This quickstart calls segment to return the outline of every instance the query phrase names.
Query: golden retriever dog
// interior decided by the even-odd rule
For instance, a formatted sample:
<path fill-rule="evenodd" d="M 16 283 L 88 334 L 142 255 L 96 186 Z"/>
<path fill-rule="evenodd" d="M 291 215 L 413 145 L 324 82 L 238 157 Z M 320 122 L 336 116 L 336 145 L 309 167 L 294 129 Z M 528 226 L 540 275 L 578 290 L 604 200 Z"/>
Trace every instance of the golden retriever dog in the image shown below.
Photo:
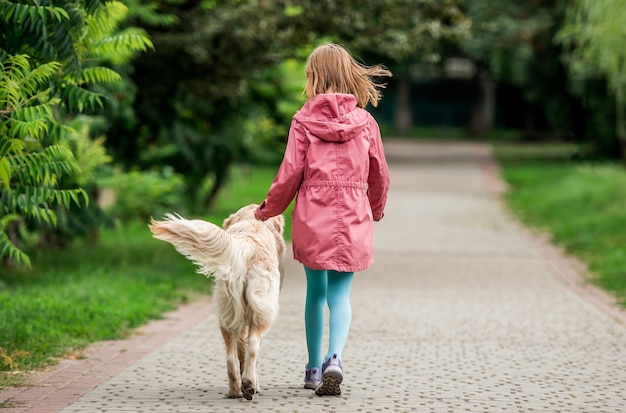
<path fill-rule="evenodd" d="M 164 221 L 151 220 L 150 229 L 155 238 L 171 243 L 177 251 L 198 265 L 198 273 L 215 277 L 214 296 L 221 330 L 226 348 L 229 387 L 228 398 L 244 397 L 249 400 L 260 390 L 256 368 L 261 341 L 270 328 L 278 314 L 279 294 L 283 276 L 283 261 L 285 253 L 285 244 L 283 236 L 284 218 L 280 215 L 262 222 L 255 219 L 254 214 L 257 205 L 249 205 L 240 209 L 225 220 L 222 227 L 202 220 L 187 220 L 177 215 L 167 214 Z"/>

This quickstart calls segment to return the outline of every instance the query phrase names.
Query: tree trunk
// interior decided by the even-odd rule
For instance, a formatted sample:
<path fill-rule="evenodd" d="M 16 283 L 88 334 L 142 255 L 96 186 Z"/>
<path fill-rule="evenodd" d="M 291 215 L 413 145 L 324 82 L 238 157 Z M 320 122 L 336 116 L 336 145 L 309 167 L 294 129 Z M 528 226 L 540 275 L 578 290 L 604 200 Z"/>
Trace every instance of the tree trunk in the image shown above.
<path fill-rule="evenodd" d="M 410 93 L 411 85 L 409 73 L 406 73 L 400 76 L 397 86 L 397 90 L 396 107 L 394 121 L 396 133 L 402 136 L 405 136 L 410 134 L 412 126 L 411 99 Z"/>
<path fill-rule="evenodd" d="M 524 127 L 522 137 L 523 140 L 528 142 L 535 141 L 539 140 L 539 137 L 535 123 L 535 116 L 534 107 L 529 104 L 525 104 L 526 108 L 524 118 Z"/>
<path fill-rule="evenodd" d="M 618 90 L 617 95 L 615 100 L 616 114 L 616 133 L 619 145 L 621 158 L 623 164 L 626 168 L 626 101 L 622 96 L 622 92 Z"/>
<path fill-rule="evenodd" d="M 227 154 L 222 152 L 216 154 L 213 164 L 215 169 L 214 174 L 214 182 L 208 194 L 204 198 L 201 206 L 207 210 L 211 210 L 214 206 L 220 192 L 227 183 L 230 177 L 229 173 L 230 167 L 235 160 Z"/>
<path fill-rule="evenodd" d="M 206 196 L 203 201 L 203 207 L 207 210 L 211 210 L 214 206 L 218 195 L 223 186 L 224 180 L 216 178 L 209 192 Z"/>
<path fill-rule="evenodd" d="M 620 139 L 619 142 L 620 143 L 621 157 L 622 164 L 626 167 L 626 140 L 624 139 Z"/>
<path fill-rule="evenodd" d="M 476 65 L 476 72 L 473 79 L 474 95 L 474 100 L 472 110 L 470 115 L 469 134 L 474 137 L 482 137 L 493 129 L 494 118 L 495 92 L 496 87 L 495 82 L 489 73 L 485 63 L 479 62 Z"/>
<path fill-rule="evenodd" d="M 586 137 L 587 129 L 588 125 L 587 124 L 589 118 L 589 114 L 585 108 L 581 99 L 574 96 L 568 92 L 567 93 L 568 97 L 572 115 L 571 138 L 574 142 L 581 142 L 585 141 Z"/>

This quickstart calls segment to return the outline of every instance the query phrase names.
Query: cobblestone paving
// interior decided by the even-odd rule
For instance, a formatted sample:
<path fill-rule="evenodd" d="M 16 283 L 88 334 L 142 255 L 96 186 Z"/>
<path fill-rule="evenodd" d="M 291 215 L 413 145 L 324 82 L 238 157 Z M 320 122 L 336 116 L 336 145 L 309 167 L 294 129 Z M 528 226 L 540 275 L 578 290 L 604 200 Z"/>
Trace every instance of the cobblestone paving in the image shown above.
<path fill-rule="evenodd" d="M 62 409 L 62 413 L 89 412 L 509 412 L 626 412 L 626 326 L 566 286 L 542 260 L 534 245 L 501 206 L 487 148 L 479 145 L 412 144 L 389 142 L 386 146 L 392 174 L 392 188 L 385 217 L 376 227 L 376 262 L 370 269 L 356 275 L 352 294 L 353 324 L 344 353 L 345 378 L 342 397 L 319 397 L 301 387 L 306 354 L 303 320 L 305 288 L 302 266 L 288 259 L 279 320 L 263 342 L 258 369 L 263 391 L 252 401 L 226 399 L 227 385 L 224 350 L 213 314 Z"/>

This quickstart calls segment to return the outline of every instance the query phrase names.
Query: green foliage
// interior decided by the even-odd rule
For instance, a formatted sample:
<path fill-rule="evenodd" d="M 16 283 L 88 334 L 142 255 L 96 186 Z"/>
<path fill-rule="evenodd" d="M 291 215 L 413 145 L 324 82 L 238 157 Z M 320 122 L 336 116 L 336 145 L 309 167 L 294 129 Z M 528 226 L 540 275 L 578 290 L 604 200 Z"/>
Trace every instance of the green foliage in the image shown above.
<path fill-rule="evenodd" d="M 521 86 L 525 86 L 537 80 L 532 77 L 533 70 L 539 51 L 535 47 L 541 43 L 541 47 L 549 46 L 550 38 L 550 33 L 557 21 L 558 17 L 555 12 L 547 2 L 525 2 L 489 0 L 478 0 L 467 3 L 467 14 L 472 20 L 472 36 L 462 42 L 461 47 L 466 54 L 477 61 L 483 61 L 487 63 L 493 76 L 498 80 L 505 81 Z M 541 97 L 532 95 L 533 91 L 529 91 L 528 99 L 535 100 Z"/>
<path fill-rule="evenodd" d="M 73 202 L 79 204 L 79 197 L 86 199 L 86 193 L 80 189 L 58 189 L 57 184 L 61 176 L 74 173 L 77 169 L 73 155 L 66 147 L 56 144 L 45 145 L 44 139 L 61 129 L 53 115 L 53 109 L 57 100 L 50 97 L 50 91 L 47 84 L 61 65 L 53 63 L 43 65 L 33 70 L 27 57 L 22 55 L 8 57 L 3 63 L 0 78 L 0 105 L 2 109 L 0 121 L 0 187 L 2 194 L 0 201 L 0 210 L 3 216 L 0 220 L 0 255 L 20 263 L 29 264 L 28 257 L 16 246 L 15 229 L 10 228 L 18 223 L 20 217 L 55 225 L 57 218 L 53 207 L 58 204 L 67 208 Z"/>
<path fill-rule="evenodd" d="M 263 162 L 273 162 L 282 155 L 292 114 L 286 115 L 282 109 L 300 101 L 304 81 L 294 93 L 290 85 L 283 84 L 285 69 L 276 65 L 284 59 L 296 57 L 303 63 L 305 52 L 321 38 L 332 39 L 346 44 L 358 53 L 400 60 L 434 54 L 438 41 L 467 33 L 467 24 L 454 1 L 411 0 L 374 2 L 370 1 L 326 0 L 293 4 L 287 1 L 257 1 L 179 3 L 175 1 L 157 2 L 141 2 L 126 0 L 133 10 L 133 24 L 143 26 L 154 40 L 155 50 L 136 63 L 132 78 L 137 87 L 134 116 L 128 116 L 130 111 L 123 111 L 107 132 L 108 146 L 130 168 L 149 169 L 156 165 L 170 165 L 185 178 L 191 205 L 199 210 L 212 206 L 217 193 L 228 181 L 228 170 L 233 163 L 258 159 Z M 111 111 L 121 109 L 124 102 L 121 97 Z M 208 182 L 213 186 L 207 191 L 197 191 Z"/>
<path fill-rule="evenodd" d="M 624 72 L 614 64 L 621 59 L 623 48 L 616 46 L 623 37 L 623 6 L 619 6 L 620 0 L 602 2 L 579 0 L 571 2 L 565 1 L 542 0 L 530 2 L 519 2 L 511 0 L 475 0 L 466 3 L 464 9 L 472 20 L 472 37 L 458 44 L 461 50 L 478 63 L 480 68 L 484 64 L 497 82 L 515 85 L 520 89 L 527 104 L 527 119 L 537 108 L 543 112 L 554 136 L 585 143 L 589 152 L 586 156 L 615 158 L 619 156 L 619 144 L 615 131 L 607 131 L 606 124 L 615 125 L 616 106 L 605 89 L 606 75 L 599 67 L 613 65 L 614 73 Z M 591 42 L 595 48 L 595 55 L 589 52 Z"/>
<path fill-rule="evenodd" d="M 203 218 L 215 223 L 221 224 L 225 218 L 244 205 L 255 203 L 259 203 L 264 199 L 268 189 L 272 182 L 275 176 L 276 170 L 275 166 L 258 166 L 239 165 L 233 166 L 229 174 L 231 180 L 228 186 L 224 190 L 220 192 L 216 200 L 215 205 L 208 214 L 204 214 Z M 284 235 L 287 240 L 291 240 L 291 215 L 292 207 L 290 207 L 284 212 L 285 222 L 285 228 Z"/>
<path fill-rule="evenodd" d="M 94 138 L 91 137 L 90 130 L 95 122 L 94 117 L 78 116 L 68 123 L 69 128 L 67 133 L 63 136 L 63 142 L 72 152 L 76 160 L 79 170 L 72 177 L 79 186 L 93 189 L 97 185 L 99 176 L 102 172 L 103 167 L 109 165 L 112 161 L 112 157 L 106 152 L 105 143 L 105 137 L 101 136 Z"/>
<path fill-rule="evenodd" d="M 0 55 L 4 56 L 8 55 L 29 54 L 32 49 L 36 49 L 36 55 L 41 57 L 42 61 L 56 60 L 76 62 L 77 58 L 72 45 L 71 32 L 78 28 L 82 20 L 75 4 L 69 3 L 64 7 L 49 5 L 44 6 L 2 1 L 0 5 L 0 18 L 5 28 L 0 39 L 4 40 L 1 44 Z M 53 30 L 53 25 L 59 25 L 59 30 Z"/>
<path fill-rule="evenodd" d="M 59 186 L 63 188 L 79 186 L 89 194 L 91 202 L 82 202 L 78 204 L 79 208 L 66 208 L 56 207 L 57 224 L 53 227 L 47 226 L 39 226 L 35 223 L 29 222 L 30 231 L 36 229 L 42 233 L 39 244 L 60 247 L 66 245 L 72 239 L 81 237 L 93 240 L 97 237 L 96 228 L 114 225 L 112 219 L 105 214 L 100 207 L 98 201 L 100 179 L 109 174 L 112 159 L 106 152 L 104 145 L 104 137 L 91 138 L 90 133 L 90 126 L 95 123 L 94 118 L 81 115 L 68 122 L 67 132 L 61 136 L 61 143 L 71 151 L 78 167 L 78 172 L 60 179 Z"/>
<path fill-rule="evenodd" d="M 373 1 L 365 0 L 353 1 L 345 0 L 324 2 L 304 8 L 303 14 L 307 19 L 307 23 L 312 25 L 320 33 L 347 44 L 355 53 L 383 57 L 387 65 L 390 60 L 397 63 L 406 63 L 418 61 L 427 61 L 436 62 L 440 60 L 442 50 L 446 44 L 460 41 L 469 37 L 471 21 L 466 17 L 460 5 L 464 2 L 456 0 L 385 0 Z"/>
<path fill-rule="evenodd" d="M 186 211 L 185 203 L 186 189 L 183 177 L 173 172 L 171 168 L 165 167 L 160 171 L 133 171 L 126 173 L 116 172 L 108 178 L 100 180 L 100 185 L 111 192 L 115 202 L 106 210 L 110 215 L 125 222 L 132 219 L 138 219 L 146 221 L 151 217 L 163 216 L 164 212 L 176 211 L 181 214 Z"/>
<path fill-rule="evenodd" d="M 303 89 L 306 79 L 304 63 L 293 59 L 287 59 L 275 67 L 254 73 L 248 81 L 249 89 L 249 94 L 248 98 L 251 103 L 247 105 L 249 115 L 246 121 L 246 138 L 243 143 L 248 149 L 246 150 L 247 158 L 241 160 L 265 164 L 278 165 L 284 152 L 285 143 L 292 117 L 299 110 L 306 100 Z"/>
<path fill-rule="evenodd" d="M 161 0 L 157 1 L 151 0 L 124 0 L 124 3 L 128 6 L 130 19 L 135 22 L 140 22 L 150 27 L 165 27 L 170 26 L 178 22 L 177 16 L 171 13 L 164 13 L 162 9 L 180 4 L 180 0 Z"/>
<path fill-rule="evenodd" d="M 81 164 L 76 161 L 76 149 L 86 149 L 84 140 L 82 148 L 72 148 L 70 142 L 76 140 L 77 131 L 64 123 L 78 112 L 98 110 L 102 105 L 103 94 L 89 88 L 109 82 L 119 82 L 122 78 L 113 70 L 101 65 L 106 60 L 113 62 L 126 62 L 134 54 L 152 46 L 151 42 L 141 31 L 129 29 L 121 33 L 115 30 L 128 11 L 123 4 L 115 1 L 85 0 L 43 5 L 4 1 L 0 3 L 0 20 L 3 24 L 0 40 L 0 187 L 2 194 L 0 202 L 0 257 L 29 265 L 29 258 L 19 247 L 21 226 L 27 223 L 44 228 L 57 227 L 72 221 L 67 212 L 71 204 L 87 209 L 90 203 L 87 192 L 80 186 L 89 180 L 86 174 L 94 168 L 81 172 Z M 97 154 L 103 162 L 103 153 L 96 150 L 92 154 L 80 153 L 83 160 L 93 163 Z"/>
<path fill-rule="evenodd" d="M 589 80 L 600 77 L 606 79 L 609 94 L 615 99 L 615 132 L 622 143 L 622 158 L 626 161 L 626 49 L 623 44 L 626 33 L 626 0 L 613 0 L 601 2 L 586 0 L 575 0 L 569 6 L 565 25 L 558 34 L 557 40 L 565 45 L 568 52 L 565 56 L 574 90 L 586 99 L 589 93 L 588 88 Z"/>
<path fill-rule="evenodd" d="M 460 50 L 479 65 L 486 65 L 489 73 L 497 82 L 518 86 L 529 105 L 537 105 L 543 108 L 553 128 L 563 131 L 571 131 L 576 103 L 571 102 L 567 91 L 564 70 L 560 61 L 560 48 L 553 44 L 553 37 L 563 21 L 565 10 L 565 3 L 561 1 L 543 0 L 528 2 L 520 2 L 512 0 L 476 0 L 467 3 L 465 8 L 467 15 L 472 21 L 472 36 L 459 43 Z"/>

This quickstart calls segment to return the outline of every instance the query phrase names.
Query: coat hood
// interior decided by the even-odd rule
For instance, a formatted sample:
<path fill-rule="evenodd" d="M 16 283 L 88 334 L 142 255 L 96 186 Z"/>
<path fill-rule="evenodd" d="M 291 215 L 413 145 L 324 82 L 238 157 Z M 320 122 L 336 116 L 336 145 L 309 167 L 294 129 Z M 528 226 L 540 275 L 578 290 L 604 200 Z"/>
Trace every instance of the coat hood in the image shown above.
<path fill-rule="evenodd" d="M 322 140 L 336 142 L 343 142 L 348 141 L 361 134 L 368 124 L 369 113 L 363 109 L 358 107 L 356 97 L 350 94 L 344 94 L 334 93 L 332 94 L 321 94 L 310 100 L 294 115 L 294 119 L 299 122 L 312 134 Z"/>

